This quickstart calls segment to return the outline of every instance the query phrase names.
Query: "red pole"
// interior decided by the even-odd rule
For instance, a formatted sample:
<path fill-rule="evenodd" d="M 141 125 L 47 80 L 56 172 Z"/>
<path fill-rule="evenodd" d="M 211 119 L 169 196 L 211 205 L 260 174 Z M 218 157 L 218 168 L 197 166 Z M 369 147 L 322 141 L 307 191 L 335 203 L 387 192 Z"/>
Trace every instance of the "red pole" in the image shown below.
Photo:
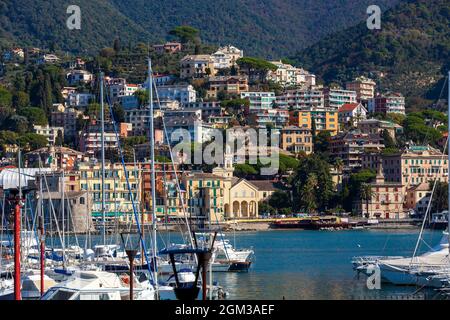
<path fill-rule="evenodd" d="M 21 257 L 20 246 L 21 212 L 20 204 L 18 202 L 15 207 L 14 218 L 14 263 L 15 267 L 14 282 L 14 292 L 15 300 L 21 300 L 21 268 L 20 263 Z"/>
<path fill-rule="evenodd" d="M 40 222 L 40 288 L 41 296 L 43 296 L 45 290 L 44 285 L 44 281 L 45 261 L 45 247 L 44 232 L 43 217 L 41 217 Z"/>

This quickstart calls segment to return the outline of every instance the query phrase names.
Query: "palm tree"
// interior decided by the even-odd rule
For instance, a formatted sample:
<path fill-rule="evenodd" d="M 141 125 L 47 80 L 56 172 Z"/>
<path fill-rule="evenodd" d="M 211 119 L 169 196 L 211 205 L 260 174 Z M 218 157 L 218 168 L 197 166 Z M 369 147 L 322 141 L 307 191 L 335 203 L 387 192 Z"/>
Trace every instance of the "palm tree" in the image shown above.
<path fill-rule="evenodd" d="M 374 193 L 370 184 L 365 183 L 361 185 L 360 190 L 360 199 L 366 202 L 366 211 L 367 209 L 366 217 L 368 218 L 370 217 L 369 208 L 369 201 L 370 203 L 372 198 L 374 194 Z"/>
<path fill-rule="evenodd" d="M 334 163 L 334 167 L 338 173 L 341 173 L 344 167 L 344 163 L 342 159 L 340 158 L 336 158 Z"/>

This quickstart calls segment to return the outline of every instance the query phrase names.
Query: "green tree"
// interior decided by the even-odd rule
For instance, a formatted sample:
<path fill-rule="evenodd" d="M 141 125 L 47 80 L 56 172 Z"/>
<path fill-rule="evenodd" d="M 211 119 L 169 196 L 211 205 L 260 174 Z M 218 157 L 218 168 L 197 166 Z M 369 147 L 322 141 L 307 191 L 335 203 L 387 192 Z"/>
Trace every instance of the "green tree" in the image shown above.
<path fill-rule="evenodd" d="M 432 212 L 441 212 L 444 210 L 448 210 L 448 183 L 445 182 L 437 181 L 436 184 L 431 202 L 431 207 Z M 431 181 L 430 184 L 430 190 L 433 190 L 434 185 L 435 181 Z"/>
<path fill-rule="evenodd" d="M 252 57 L 245 57 L 238 59 L 236 63 L 237 63 L 241 70 L 242 70 L 248 74 L 251 80 L 253 79 L 262 82 L 266 82 L 268 73 L 270 71 L 277 71 L 277 66 L 263 59 Z"/>
<path fill-rule="evenodd" d="M 0 106 L 5 107 L 10 107 L 12 104 L 12 96 L 11 92 L 4 87 L 2 86 L 0 86 Z"/>
<path fill-rule="evenodd" d="M 330 172 L 330 165 L 318 155 L 313 154 L 299 160 L 299 165 L 294 175 L 291 180 L 292 189 L 294 197 L 294 203 L 298 209 L 309 207 L 311 208 L 311 203 L 306 203 L 312 199 L 314 199 L 317 209 L 325 210 L 330 206 L 330 201 L 334 195 L 334 191 L 332 179 Z M 313 180 L 314 178 L 317 182 L 315 189 L 311 188 Z M 304 198 L 305 192 L 308 194 L 309 200 Z M 315 193 L 313 198 L 310 193 Z"/>
<path fill-rule="evenodd" d="M 19 115 L 24 117 L 28 120 L 31 125 L 42 125 L 44 126 L 48 124 L 48 120 L 45 113 L 43 109 L 32 107 L 25 107 L 27 108 L 20 109 L 18 113 Z"/>
<path fill-rule="evenodd" d="M 189 42 L 194 42 L 198 41 L 198 39 L 200 32 L 199 30 L 195 28 L 190 26 L 185 25 L 183 26 L 178 26 L 173 29 L 169 32 L 169 34 L 176 37 L 180 39 L 181 43 L 185 44 Z"/>
<path fill-rule="evenodd" d="M 14 106 L 17 110 L 28 107 L 30 104 L 30 98 L 28 93 L 21 91 L 19 91 L 15 93 L 13 97 L 13 104 Z"/>
<path fill-rule="evenodd" d="M 329 153 L 329 149 L 331 138 L 331 133 L 328 131 L 320 131 L 319 133 L 313 136 L 313 144 L 314 152 L 319 155 L 325 160 L 328 161 L 330 156 Z"/>
<path fill-rule="evenodd" d="M 38 149 L 47 146 L 48 142 L 46 137 L 38 134 L 32 133 L 25 133 L 18 138 L 18 142 L 20 146 L 29 151 Z"/>
<path fill-rule="evenodd" d="M 268 201 L 268 204 L 272 207 L 276 209 L 290 208 L 292 207 L 292 203 L 291 198 L 288 192 L 284 191 L 276 190 L 270 197 Z"/>
<path fill-rule="evenodd" d="M 391 135 L 390 135 L 388 130 L 384 129 L 382 133 L 382 137 L 384 142 L 385 148 L 397 148 L 397 146 L 394 140 Z"/>
<path fill-rule="evenodd" d="M 302 207 L 308 213 L 315 213 L 318 207 L 317 198 L 318 181 L 317 176 L 313 173 L 308 174 L 306 182 L 300 190 L 301 201 Z"/>

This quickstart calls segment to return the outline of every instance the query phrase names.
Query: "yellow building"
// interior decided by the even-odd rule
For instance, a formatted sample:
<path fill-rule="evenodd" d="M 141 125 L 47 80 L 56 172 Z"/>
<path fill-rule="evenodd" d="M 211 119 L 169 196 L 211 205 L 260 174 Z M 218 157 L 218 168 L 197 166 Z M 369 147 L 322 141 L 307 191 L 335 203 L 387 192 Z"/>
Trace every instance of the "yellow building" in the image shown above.
<path fill-rule="evenodd" d="M 283 150 L 295 153 L 305 152 L 308 155 L 313 152 L 313 147 L 312 134 L 310 129 L 306 128 L 300 128 L 296 126 L 289 126 L 281 129 L 281 147 Z"/>
<path fill-rule="evenodd" d="M 336 135 L 339 131 L 338 112 L 336 111 L 320 110 L 322 111 L 310 111 L 296 110 L 290 112 L 289 124 L 293 126 L 297 126 L 301 128 L 306 128 L 312 130 L 312 124 L 313 118 L 315 122 L 316 132 L 326 131 L 330 132 L 332 136 Z"/>
<path fill-rule="evenodd" d="M 141 178 L 140 171 L 135 165 L 126 165 L 126 170 L 129 178 L 129 182 L 131 189 L 131 194 L 128 188 L 127 181 L 124 169 L 121 164 L 106 164 L 105 169 L 105 178 L 104 182 L 105 198 L 105 209 L 107 220 L 110 221 L 117 219 L 124 222 L 129 222 L 134 221 L 133 198 L 137 212 L 140 212 L 140 201 L 141 195 L 140 188 Z M 78 168 L 80 175 L 79 184 L 80 182 L 80 191 L 87 191 L 93 200 L 92 215 L 94 221 L 101 219 L 102 215 L 102 172 L 100 163 L 94 165 L 87 163 L 81 163 Z M 145 221 L 148 221 L 148 217 L 145 217 Z"/>
<path fill-rule="evenodd" d="M 215 223 L 228 219 L 253 218 L 258 218 L 258 205 L 260 201 L 265 200 L 276 190 L 272 181 L 250 181 L 233 177 L 233 167 L 230 155 L 226 157 L 225 166 L 215 168 L 212 173 L 185 173 L 182 178 L 183 184 L 186 189 L 185 195 L 188 215 L 193 219 L 201 219 Z"/>

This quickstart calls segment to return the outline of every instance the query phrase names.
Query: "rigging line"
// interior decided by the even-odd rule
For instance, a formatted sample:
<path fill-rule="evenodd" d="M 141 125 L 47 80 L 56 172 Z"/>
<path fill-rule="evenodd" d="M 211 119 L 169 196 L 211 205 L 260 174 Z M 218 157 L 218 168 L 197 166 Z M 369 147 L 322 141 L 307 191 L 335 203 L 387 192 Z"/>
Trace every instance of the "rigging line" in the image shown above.
<path fill-rule="evenodd" d="M 114 129 L 118 146 L 119 153 L 121 161 L 125 174 L 126 181 L 128 190 L 130 194 L 130 198 L 132 203 L 133 212 L 140 240 L 143 250 L 147 265 L 150 276 L 149 280 L 151 284 L 157 285 L 152 272 L 151 267 L 148 256 L 146 247 L 145 242 L 142 237 L 142 232 L 141 227 L 139 221 L 138 213 L 136 209 L 135 198 L 131 190 L 131 186 L 129 180 L 128 171 L 127 171 L 123 153 L 118 135 L 115 118 L 112 109 L 110 100 L 107 94 L 107 99 Z"/>
<path fill-rule="evenodd" d="M 47 191 L 51 208 L 51 213 L 53 213 L 53 217 L 55 220 L 56 227 L 59 239 L 62 246 L 63 246 L 63 240 L 61 236 L 61 232 L 59 226 L 58 220 L 56 216 L 55 210 L 51 196 L 50 192 L 50 188 L 49 188 L 46 176 L 46 174 L 42 175 L 41 170 L 41 163 L 39 159 L 39 174 L 44 177 L 45 186 Z M 65 262 L 65 257 L 64 252 L 63 250 L 63 266 Z"/>
<path fill-rule="evenodd" d="M 191 246 L 193 248 L 195 247 L 193 239 L 189 220 L 188 219 L 185 208 L 185 204 L 184 200 L 182 196 L 180 183 L 178 177 L 178 172 L 175 165 L 174 158 L 168 135 L 164 118 L 164 115 L 161 116 L 162 120 L 164 135 L 166 139 L 168 145 L 171 161 L 173 166 L 174 174 L 177 186 L 179 192 L 178 192 L 186 225 L 187 229 L 187 233 L 188 233 Z M 156 98 L 159 109 L 162 110 L 159 95 L 156 87 L 156 83 L 153 83 L 155 88 Z M 182 234 L 183 238 L 184 240 L 184 234 L 183 236 Z M 197 262 L 197 258 L 195 257 L 195 258 Z M 149 82 L 149 86 L 150 88 L 150 84 Z"/>

